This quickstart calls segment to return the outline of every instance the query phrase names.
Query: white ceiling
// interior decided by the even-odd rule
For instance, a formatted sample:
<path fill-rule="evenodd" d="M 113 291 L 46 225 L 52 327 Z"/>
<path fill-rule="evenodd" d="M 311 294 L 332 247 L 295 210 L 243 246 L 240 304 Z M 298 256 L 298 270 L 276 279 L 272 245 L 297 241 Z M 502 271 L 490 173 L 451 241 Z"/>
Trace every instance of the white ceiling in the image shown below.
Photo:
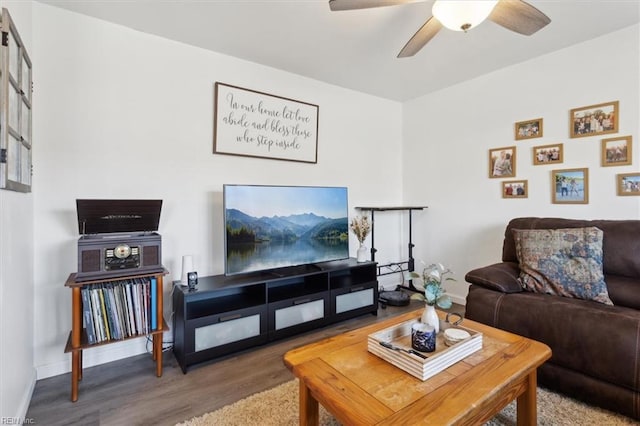
<path fill-rule="evenodd" d="M 362 10 L 331 12 L 327 0 L 86 0 L 38 0 L 41 2 L 129 27 L 142 32 L 156 35 L 355 90 L 398 101 L 408 100 L 507 66 L 638 23 L 640 19 L 640 0 L 532 0 L 528 1 L 551 18 L 551 23 L 533 36 L 527 37 L 507 30 L 489 21 L 466 33 L 442 30 L 415 57 L 399 59 L 395 57 L 408 40 L 431 15 L 432 1 Z M 598 61 L 598 54 L 594 51 L 593 60 Z"/>

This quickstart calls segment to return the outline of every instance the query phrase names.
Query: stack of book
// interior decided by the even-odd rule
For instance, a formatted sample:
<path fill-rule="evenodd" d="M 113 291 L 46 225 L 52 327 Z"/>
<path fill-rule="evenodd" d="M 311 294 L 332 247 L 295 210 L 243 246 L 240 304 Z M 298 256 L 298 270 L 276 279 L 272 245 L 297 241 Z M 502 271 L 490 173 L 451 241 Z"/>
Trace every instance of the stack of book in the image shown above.
<path fill-rule="evenodd" d="M 112 340 L 119 340 L 134 336 L 145 335 L 160 328 L 157 317 L 157 281 L 155 277 L 115 281 L 83 287 L 81 291 L 83 306 L 84 324 L 89 345 Z"/>

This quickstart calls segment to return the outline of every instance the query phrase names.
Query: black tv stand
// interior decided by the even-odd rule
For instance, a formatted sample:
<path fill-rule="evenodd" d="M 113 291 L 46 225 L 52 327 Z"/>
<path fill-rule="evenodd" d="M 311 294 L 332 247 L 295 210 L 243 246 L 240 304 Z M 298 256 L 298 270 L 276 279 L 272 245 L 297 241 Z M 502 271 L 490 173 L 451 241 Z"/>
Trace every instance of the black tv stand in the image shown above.
<path fill-rule="evenodd" d="M 376 264 L 372 262 L 357 263 L 355 258 L 297 268 L 282 268 L 280 276 L 270 272 L 242 275 L 200 277 L 196 288 L 190 292 L 187 287 L 175 286 L 173 293 L 173 305 L 174 355 L 185 374 L 190 365 L 220 357 L 234 352 L 357 316 L 369 313 L 376 315 L 378 307 L 378 285 Z"/>
<path fill-rule="evenodd" d="M 303 265 L 291 266 L 269 270 L 267 273 L 272 275 L 278 278 L 282 278 L 287 276 L 304 274 L 308 273 L 317 272 L 323 270 L 315 264 L 305 264 Z"/>

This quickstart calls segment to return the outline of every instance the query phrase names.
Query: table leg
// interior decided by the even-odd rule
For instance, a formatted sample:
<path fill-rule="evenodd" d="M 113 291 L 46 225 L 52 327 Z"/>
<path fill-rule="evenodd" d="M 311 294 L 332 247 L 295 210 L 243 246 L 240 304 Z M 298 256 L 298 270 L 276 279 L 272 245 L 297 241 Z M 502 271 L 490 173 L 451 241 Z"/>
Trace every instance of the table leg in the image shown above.
<path fill-rule="evenodd" d="M 319 423 L 319 408 L 318 401 L 312 396 L 310 391 L 303 381 L 299 379 L 299 422 L 301 426 L 317 426 Z"/>
<path fill-rule="evenodd" d="M 517 426 L 523 426 L 527 425 L 532 426 L 537 425 L 537 373 L 535 369 L 526 378 L 526 391 L 517 398 Z"/>
<path fill-rule="evenodd" d="M 72 326 L 71 337 L 72 359 L 72 376 L 71 399 L 72 402 L 76 402 L 78 398 L 78 383 L 82 378 L 82 351 L 78 349 L 81 345 L 82 331 L 82 304 L 81 287 L 74 287 L 72 290 Z"/>
<path fill-rule="evenodd" d="M 162 377 L 162 360 L 163 362 L 162 345 L 163 336 L 160 332 L 153 335 L 153 353 L 155 358 L 156 366 L 156 373 L 157 377 Z"/>
<path fill-rule="evenodd" d="M 71 400 L 72 402 L 76 402 L 78 399 L 78 391 L 79 373 L 80 375 L 79 369 L 79 365 L 80 351 L 72 351 L 72 366 Z"/>
<path fill-rule="evenodd" d="M 83 372 L 83 351 L 81 350 L 79 350 L 78 369 L 78 380 L 82 380 Z"/>

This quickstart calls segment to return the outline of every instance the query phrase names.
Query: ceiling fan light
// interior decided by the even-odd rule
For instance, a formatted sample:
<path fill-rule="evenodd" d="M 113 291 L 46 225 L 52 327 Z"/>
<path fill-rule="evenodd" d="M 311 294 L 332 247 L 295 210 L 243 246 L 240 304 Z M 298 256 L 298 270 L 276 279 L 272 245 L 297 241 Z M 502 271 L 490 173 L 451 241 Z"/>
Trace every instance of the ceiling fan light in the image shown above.
<path fill-rule="evenodd" d="M 436 0 L 432 8 L 432 15 L 444 26 L 452 30 L 459 31 L 465 31 L 476 26 L 485 20 L 493 10 L 498 0 L 482 1 Z"/>

